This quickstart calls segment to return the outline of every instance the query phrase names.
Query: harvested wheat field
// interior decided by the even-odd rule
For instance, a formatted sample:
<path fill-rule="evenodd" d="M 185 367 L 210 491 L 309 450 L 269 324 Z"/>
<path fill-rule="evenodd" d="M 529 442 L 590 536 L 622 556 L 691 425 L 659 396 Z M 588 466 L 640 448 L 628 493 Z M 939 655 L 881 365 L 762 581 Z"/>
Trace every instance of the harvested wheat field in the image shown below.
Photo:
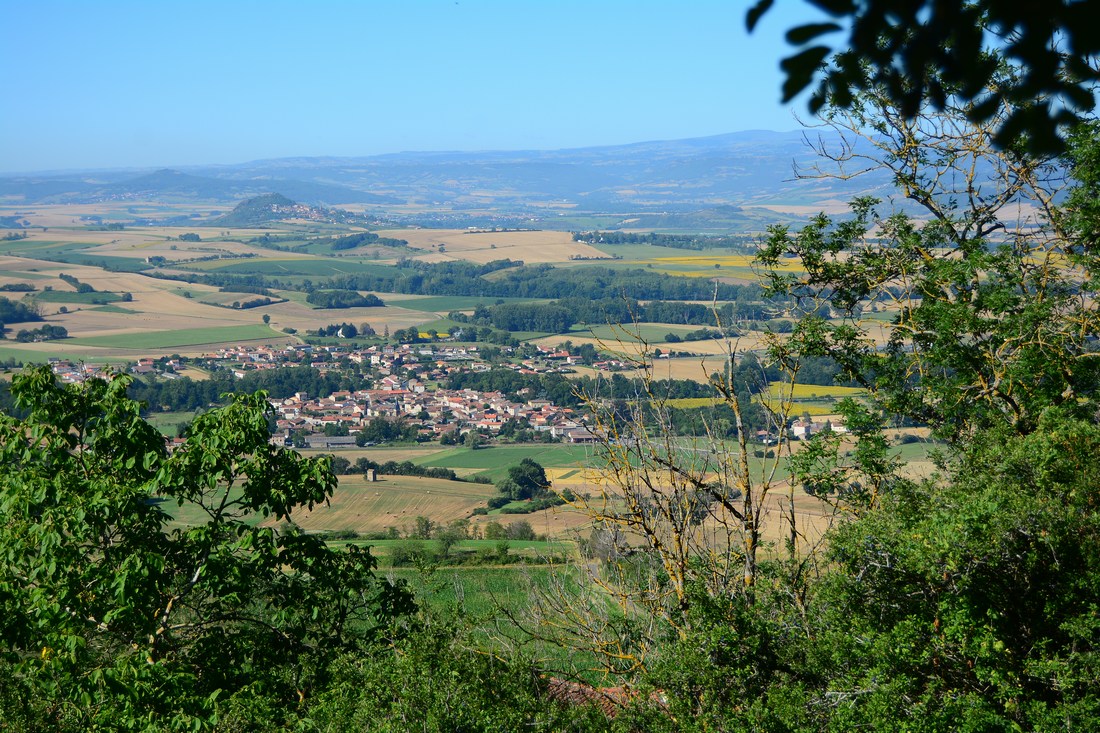
<path fill-rule="evenodd" d="M 281 329 L 291 327 L 301 331 L 317 328 L 331 324 L 351 323 L 357 326 L 366 322 L 380 334 L 388 327 L 392 331 L 426 323 L 437 318 L 433 314 L 394 306 L 336 309 L 315 309 L 294 300 L 244 311 L 254 313 L 253 320 L 260 318 L 260 314 L 270 314 L 272 326 Z"/>
<path fill-rule="evenodd" d="M 807 494 L 796 486 L 792 495 L 788 482 L 780 481 L 773 485 L 764 501 L 765 508 L 761 528 L 761 540 L 767 545 L 778 547 L 790 537 L 789 507 L 792 496 L 797 527 L 802 539 L 802 552 L 819 541 L 833 519 L 833 509 L 828 504 Z M 585 532 L 592 524 L 594 519 L 581 509 L 566 505 L 524 515 L 495 515 L 472 517 L 471 524 L 482 526 L 490 520 L 506 524 L 517 521 L 529 521 L 536 532 L 543 533 L 555 538 L 572 537 L 578 532 Z M 554 485 L 557 490 L 569 489 L 579 494 L 587 493 L 593 497 L 593 507 L 599 506 L 597 479 L 595 483 L 586 483 L 586 478 L 596 478 L 594 471 L 584 471 L 582 480 L 555 480 Z M 608 507 L 611 511 L 619 510 L 621 491 L 614 487 L 607 487 Z M 717 523 L 712 519 L 702 525 L 701 530 L 717 538 Z"/>
<path fill-rule="evenodd" d="M 504 259 L 520 260 L 527 263 L 546 262 L 568 262 L 572 258 L 609 259 L 608 255 L 588 245 L 572 241 L 571 233 L 554 231 L 516 231 L 500 232 L 420 229 L 379 231 L 379 235 L 407 240 L 410 247 L 423 251 L 425 255 L 418 258 L 433 261 L 461 260 L 481 263 Z"/>
<path fill-rule="evenodd" d="M 484 506 L 486 500 L 496 492 L 493 485 L 450 481 L 442 479 L 396 476 L 384 476 L 377 482 L 367 482 L 362 475 L 339 476 L 339 485 L 328 504 L 294 513 L 294 521 L 305 530 L 355 530 L 363 533 L 382 531 L 389 527 L 405 528 L 414 524 L 416 516 L 424 516 L 442 524 L 468 517 L 477 506 Z"/>
<path fill-rule="evenodd" d="M 113 256 L 146 258 L 159 255 L 170 262 L 177 262 L 215 255 L 250 256 L 284 260 L 299 259 L 309 259 L 310 255 L 285 252 L 276 252 L 236 240 L 188 242 L 175 241 L 178 236 L 193 230 L 158 228 L 150 231 L 96 232 L 90 234 L 113 235 L 98 247 L 86 251 L 90 254 Z M 234 230 L 233 237 L 245 239 L 265 233 L 274 235 L 279 232 L 259 230 Z M 71 238 L 79 242 L 97 241 L 81 232 Z M 200 232 L 210 237 L 214 233 Z"/>
<path fill-rule="evenodd" d="M 356 449 L 341 449 L 335 454 L 354 463 L 360 458 L 367 458 L 380 464 L 389 461 L 418 461 L 448 450 L 448 448 L 437 443 L 416 446 L 386 447 L 368 447 Z M 328 456 L 334 453 L 332 449 L 294 449 L 304 457 Z"/>

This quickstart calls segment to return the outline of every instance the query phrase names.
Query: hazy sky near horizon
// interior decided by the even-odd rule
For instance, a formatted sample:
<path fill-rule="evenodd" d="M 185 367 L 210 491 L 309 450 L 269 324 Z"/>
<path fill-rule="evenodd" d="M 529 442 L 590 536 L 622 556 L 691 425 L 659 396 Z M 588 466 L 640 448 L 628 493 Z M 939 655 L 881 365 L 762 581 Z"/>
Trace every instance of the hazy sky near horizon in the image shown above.
<path fill-rule="evenodd" d="M 0 109 L 0 172 L 225 164 L 275 157 L 372 155 L 402 151 L 552 149 L 694 137 L 752 129 L 797 129 L 794 112 L 804 114 L 804 100 L 781 106 L 779 60 L 790 52 L 781 36 L 795 21 L 789 13 L 811 16 L 798 2 L 781 3 L 750 37 L 744 27 L 745 2 L 706 0 L 695 2 L 503 0 L 278 0 L 102 1 L 0 0 L 0 24 L 7 30 L 0 52 L 6 83 Z"/>

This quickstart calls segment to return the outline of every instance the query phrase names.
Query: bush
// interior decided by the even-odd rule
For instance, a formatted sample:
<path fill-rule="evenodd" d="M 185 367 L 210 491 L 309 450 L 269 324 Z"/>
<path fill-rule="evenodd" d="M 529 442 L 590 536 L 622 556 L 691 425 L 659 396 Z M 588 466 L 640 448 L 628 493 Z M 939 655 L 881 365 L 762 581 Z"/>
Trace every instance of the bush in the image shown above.
<path fill-rule="evenodd" d="M 429 551 L 424 542 L 417 540 L 408 540 L 391 545 L 390 564 L 394 567 L 418 565 L 434 558 L 434 554 Z"/>
<path fill-rule="evenodd" d="M 512 523 L 505 528 L 506 539 L 532 541 L 538 538 L 530 522 L 523 520 Z"/>

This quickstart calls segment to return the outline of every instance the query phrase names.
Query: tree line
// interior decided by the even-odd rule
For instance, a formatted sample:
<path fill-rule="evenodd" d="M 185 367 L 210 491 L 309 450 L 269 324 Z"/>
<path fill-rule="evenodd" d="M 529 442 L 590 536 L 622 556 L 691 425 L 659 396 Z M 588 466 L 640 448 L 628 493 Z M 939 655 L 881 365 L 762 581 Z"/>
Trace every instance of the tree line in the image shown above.
<path fill-rule="evenodd" d="M 372 232 L 361 232 L 354 234 L 331 238 L 332 239 L 309 240 L 311 244 L 318 242 L 328 242 L 331 249 L 337 251 L 351 249 L 372 244 L 391 247 L 407 247 L 407 240 L 380 236 Z"/>
<path fill-rule="evenodd" d="M 190 378 L 134 380 L 128 385 L 128 395 L 134 400 L 146 403 L 152 410 L 193 411 L 224 403 L 226 396 L 233 393 L 263 390 L 275 398 L 288 398 L 299 392 L 314 398 L 322 397 L 337 391 L 360 389 L 361 382 L 349 375 L 336 375 L 330 372 L 322 373 L 316 369 L 306 366 L 290 366 L 282 368 L 249 372 L 239 379 L 227 371 L 218 370 L 213 372 L 208 379 L 194 380 Z"/>
<path fill-rule="evenodd" d="M 549 303 L 506 303 L 477 306 L 472 315 L 454 311 L 447 317 L 458 322 L 492 326 L 500 330 L 566 333 L 577 323 L 593 325 L 612 324 L 620 325 L 628 332 L 632 323 L 660 323 L 711 326 L 721 325 L 724 331 L 733 331 L 736 322 L 764 320 L 777 305 L 764 303 L 761 287 L 754 285 L 730 285 L 727 293 L 728 299 L 714 306 L 676 301 L 654 300 L 643 303 L 628 297 L 604 298 L 590 298 L 576 297 L 560 298 Z"/>
<path fill-rule="evenodd" d="M 736 286 L 695 278 L 682 278 L 640 269 L 618 270 L 602 266 L 588 266 L 564 269 L 546 265 L 525 265 L 520 262 L 502 260 L 481 265 L 463 262 L 426 263 L 411 261 L 401 262 L 392 274 L 353 274 L 331 279 L 326 287 L 412 294 L 555 299 L 566 297 L 610 299 L 624 297 L 651 300 L 727 300 L 735 297 Z M 500 272 L 490 280 L 482 276 Z"/>
<path fill-rule="evenodd" d="M 651 232 L 642 233 L 609 231 L 572 232 L 573 241 L 591 244 L 625 245 L 638 244 L 680 249 L 700 250 L 724 248 L 744 252 L 755 252 L 755 238 L 750 235 L 724 235 L 670 234 Z"/>
<path fill-rule="evenodd" d="M 335 290 L 313 290 L 306 297 L 307 302 L 315 307 L 327 309 L 340 309 L 358 307 L 380 307 L 384 305 L 383 301 L 375 295 L 371 293 L 364 295 L 353 290 L 343 289 Z"/>

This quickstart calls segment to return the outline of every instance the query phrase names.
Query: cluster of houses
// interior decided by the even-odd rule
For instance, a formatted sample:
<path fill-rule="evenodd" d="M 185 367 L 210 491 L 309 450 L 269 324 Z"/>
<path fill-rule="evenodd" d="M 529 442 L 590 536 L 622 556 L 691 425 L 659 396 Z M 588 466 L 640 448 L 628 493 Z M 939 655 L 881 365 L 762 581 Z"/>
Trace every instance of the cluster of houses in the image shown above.
<path fill-rule="evenodd" d="M 522 403 L 510 400 L 502 393 L 432 388 L 455 373 L 488 371 L 492 366 L 480 357 L 477 347 L 440 344 L 396 344 L 354 349 L 338 346 L 235 346 L 203 355 L 197 360 L 204 365 L 229 369 L 239 378 L 252 371 L 292 366 L 311 366 L 321 372 L 341 372 L 353 364 L 372 375 L 370 389 L 338 392 L 314 399 L 300 392 L 291 398 L 270 400 L 277 417 L 277 438 L 289 444 L 293 435 L 305 435 L 308 446 L 326 449 L 355 444 L 354 435 L 374 419 L 403 420 L 418 426 L 419 436 L 425 440 L 440 439 L 449 434 L 456 439 L 473 430 L 486 435 L 498 435 L 509 421 L 569 443 L 596 443 L 597 438 L 573 410 L 533 396 Z M 579 363 L 578 357 L 558 348 L 541 348 L 535 357 L 497 365 L 525 374 L 562 372 Z M 51 358 L 52 369 L 62 382 L 78 382 L 103 375 L 103 367 Z M 131 373 L 174 378 L 185 363 L 177 358 L 155 360 L 147 357 L 130 366 Z M 803 418 L 791 423 L 789 437 L 803 440 L 824 429 L 846 432 L 843 422 L 821 423 Z M 766 444 L 777 442 L 777 436 L 765 431 L 756 440 Z M 615 369 L 624 365 L 612 361 L 597 363 L 596 368 Z"/>
<path fill-rule="evenodd" d="M 87 364 L 80 362 L 73 362 L 53 357 L 49 357 L 49 361 L 52 371 L 61 383 L 81 383 L 88 379 L 101 378 L 105 375 L 106 367 L 94 364 Z"/>
<path fill-rule="evenodd" d="M 594 443 L 595 437 L 569 407 L 560 407 L 547 400 L 532 399 L 525 402 L 513 402 L 501 393 L 470 390 L 428 390 L 417 380 L 402 381 L 389 376 L 381 381 L 380 388 L 336 392 L 318 400 L 299 393 L 291 398 L 270 400 L 277 416 L 276 427 L 287 443 L 295 430 L 310 433 L 305 442 L 312 448 L 332 448 L 353 444 L 355 439 L 334 433 L 356 433 L 374 419 L 407 420 L 416 421 L 421 439 L 438 439 L 446 434 L 463 435 L 471 430 L 490 435 L 499 434 L 508 420 L 524 421 L 534 430 L 571 443 Z"/>
<path fill-rule="evenodd" d="M 48 361 L 52 371 L 61 383 L 81 383 L 89 379 L 102 378 L 109 372 L 118 370 L 103 365 L 72 361 L 51 356 Z M 142 358 L 136 363 L 130 366 L 128 371 L 136 375 L 154 375 L 171 379 L 180 378 L 176 371 L 183 366 L 182 361 L 178 359 L 157 360 L 150 358 Z"/>
<path fill-rule="evenodd" d="M 596 439 L 572 410 L 538 398 L 516 403 L 501 393 L 429 388 L 458 372 L 483 372 L 493 368 L 479 356 L 477 347 L 399 344 L 353 349 L 336 346 L 235 346 L 202 355 L 196 361 L 207 366 L 229 369 L 239 378 L 252 371 L 307 365 L 321 372 L 342 372 L 351 363 L 372 374 L 372 389 L 338 392 L 316 399 L 300 393 L 291 398 L 270 400 L 277 414 L 277 433 L 289 442 L 291 433 L 305 433 L 310 447 L 332 448 L 354 443 L 354 438 L 333 433 L 355 433 L 376 418 L 416 421 L 423 439 L 438 439 L 449 432 L 458 437 L 472 430 L 489 435 L 498 434 L 510 419 L 569 443 L 591 443 Z M 553 373 L 578 362 L 576 357 L 561 349 L 542 349 L 537 357 L 500 366 L 525 374 Z M 51 358 L 52 369 L 62 382 L 78 382 L 103 375 L 104 368 L 92 365 Z M 176 378 L 184 365 L 180 359 L 142 359 L 128 368 L 134 375 Z"/>

